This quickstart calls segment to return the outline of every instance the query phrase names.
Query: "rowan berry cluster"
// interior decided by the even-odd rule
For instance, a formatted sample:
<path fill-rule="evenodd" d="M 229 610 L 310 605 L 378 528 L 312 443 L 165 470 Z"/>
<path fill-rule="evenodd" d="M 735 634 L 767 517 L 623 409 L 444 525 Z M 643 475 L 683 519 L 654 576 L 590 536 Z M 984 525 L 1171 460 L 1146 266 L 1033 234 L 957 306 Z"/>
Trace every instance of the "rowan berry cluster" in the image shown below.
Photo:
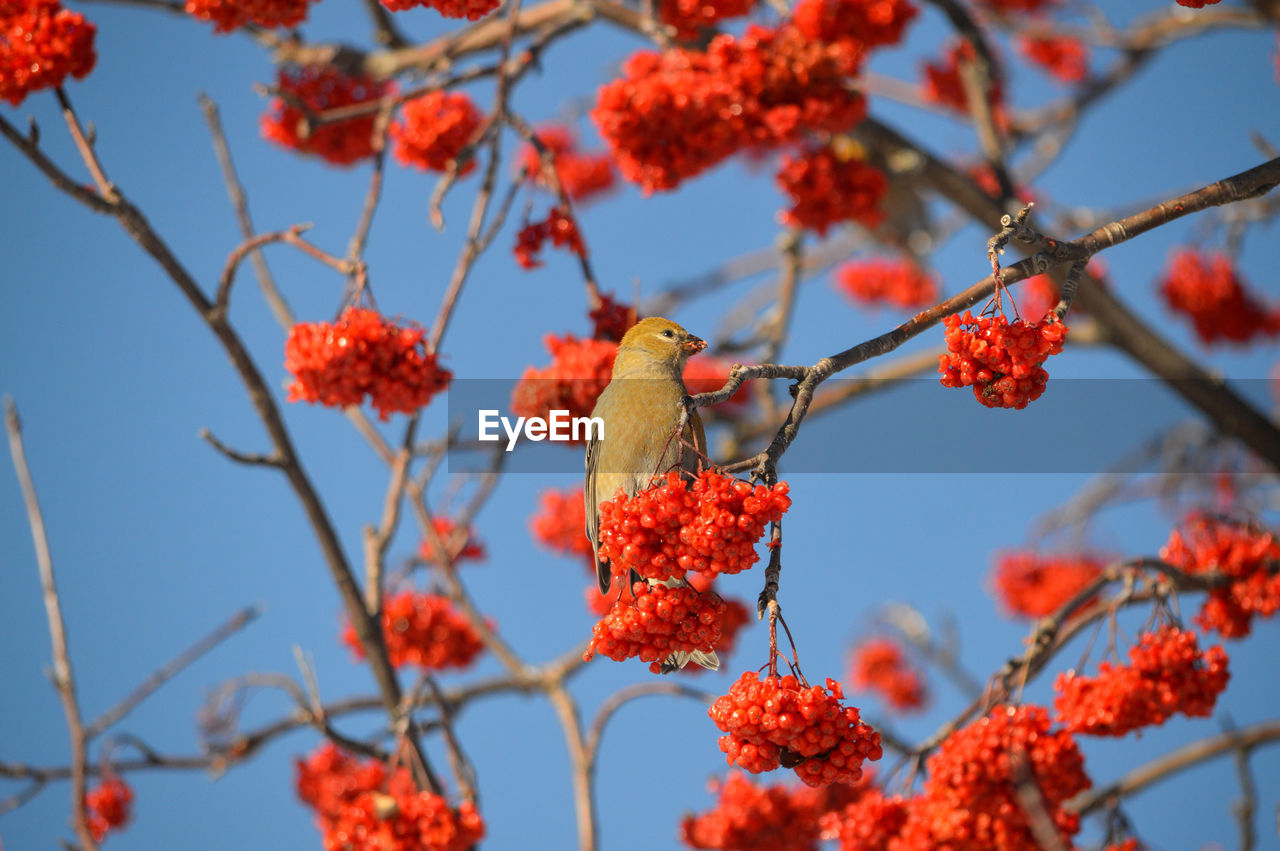
<path fill-rule="evenodd" d="M 855 303 L 869 305 L 885 304 L 904 309 L 919 309 L 935 303 L 939 296 L 938 282 L 933 277 L 909 260 L 875 259 L 845 263 L 836 270 L 835 279 L 837 288 Z"/>
<path fill-rule="evenodd" d="M 561 247 L 585 259 L 587 253 L 586 248 L 575 221 L 569 213 L 558 207 L 552 207 L 544 221 L 528 223 L 518 234 L 516 244 L 513 251 L 519 265 L 526 270 L 541 267 L 543 263 L 539 256 L 545 242 L 550 239 L 555 247 Z"/>
<path fill-rule="evenodd" d="M 562 189 L 573 200 L 580 201 L 607 191 L 614 186 L 614 172 L 611 158 L 606 154 L 592 154 L 579 151 L 575 137 L 568 128 L 558 125 L 551 125 L 539 129 L 535 135 L 539 142 L 552 158 L 556 175 Z M 549 187 L 538 150 L 534 145 L 526 143 L 516 163 L 530 181 Z"/>
<path fill-rule="evenodd" d="M 898 642 L 886 637 L 868 639 L 855 648 L 850 675 L 850 686 L 857 691 L 875 691 L 888 706 L 897 711 L 918 710 L 926 704 L 927 696 L 924 682 L 919 671 L 910 663 Z"/>
<path fill-rule="evenodd" d="M 404 166 L 411 166 L 424 171 L 445 172 L 468 144 L 472 142 L 483 120 L 482 114 L 465 93 L 436 90 L 404 103 L 400 120 L 393 121 L 388 129 L 396 159 Z M 475 165 L 470 160 L 464 164 L 460 163 L 458 174 L 463 175 L 469 173 Z"/>
<path fill-rule="evenodd" d="M 947 738 L 927 762 L 928 777 L 923 786 L 923 794 L 906 802 L 908 814 L 900 836 L 901 848 L 948 848 L 969 851 L 996 849 L 1003 851 L 1034 851 L 1042 847 L 1036 840 L 1017 795 L 1019 773 L 1016 762 L 1023 760 L 1026 774 L 1038 789 L 1045 813 L 1059 832 L 1065 848 L 1079 828 L 1079 817 L 1063 809 L 1062 804 L 1092 784 L 1084 771 L 1082 756 L 1072 735 L 1064 730 L 1051 731 L 1048 711 L 1039 706 L 1001 706 Z"/>
<path fill-rule="evenodd" d="M 472 21 L 478 20 L 498 8 L 501 4 L 500 0 L 380 0 L 385 7 L 392 11 L 398 12 L 422 6 L 436 9 L 444 18 L 465 18 Z"/>
<path fill-rule="evenodd" d="M 1049 377 L 1042 365 L 1049 356 L 1060 352 L 1068 329 L 1053 313 L 1032 324 L 1020 319 L 1010 323 L 1003 314 L 974 317 L 967 310 L 962 316 L 954 314 L 944 318 L 945 337 L 949 353 L 940 356 L 941 384 L 946 387 L 971 386 L 976 399 L 985 406 L 1021 409 L 1042 395 Z"/>
<path fill-rule="evenodd" d="M 278 70 L 276 87 L 281 94 L 272 99 L 259 125 L 263 137 L 284 148 L 315 156 L 335 165 L 348 165 L 374 155 L 374 114 L 311 127 L 299 103 L 313 114 L 336 108 L 375 101 L 391 91 L 394 84 L 376 81 L 369 76 L 349 76 L 330 66 L 305 66 Z"/>
<path fill-rule="evenodd" d="M 294 27 L 306 19 L 310 4 L 317 0 L 186 0 L 184 10 L 193 17 L 214 23 L 216 33 L 227 33 L 248 25 L 270 28 Z"/>
<path fill-rule="evenodd" d="M 299 798 L 316 812 L 326 851 L 465 851 L 483 838 L 486 826 L 473 803 L 464 801 L 456 810 L 441 796 L 417 789 L 408 770 L 402 766 L 390 771 L 377 760 L 362 761 L 327 742 L 304 760 L 296 760 L 296 787 Z"/>
<path fill-rule="evenodd" d="M 780 519 L 791 503 L 785 481 L 770 487 L 745 482 L 712 470 L 704 470 L 690 483 L 673 470 L 653 485 L 631 497 L 621 493 L 600 505 L 599 558 L 611 561 L 614 576 L 625 577 L 631 569 L 642 577 L 659 580 L 682 577 L 690 570 L 716 575 L 737 573 L 749 568 L 759 559 L 754 547 L 768 523 Z"/>
<path fill-rule="evenodd" d="M 610 294 L 605 293 L 600 296 L 601 304 L 589 311 L 588 316 L 593 324 L 593 339 L 619 343 L 625 334 L 639 320 L 635 306 L 616 301 Z"/>
<path fill-rule="evenodd" d="M 975 62 L 976 56 L 973 46 L 967 41 L 960 41 L 951 45 L 944 54 L 940 62 L 925 63 L 924 71 L 925 79 L 921 96 L 927 101 L 941 105 L 966 115 L 970 114 L 971 110 L 961 72 L 961 62 Z M 1005 110 L 1003 86 L 997 74 L 992 76 L 987 93 L 993 117 L 998 127 L 1005 127 L 1009 121 Z"/>
<path fill-rule="evenodd" d="M 811 229 L 823 235 L 830 225 L 852 220 L 868 228 L 876 227 L 883 218 L 880 202 L 888 188 L 888 180 L 881 171 L 855 158 L 843 158 L 829 147 L 804 150 L 797 155 L 784 156 L 777 175 L 778 185 L 791 198 L 792 206 L 780 215 L 784 224 Z"/>
<path fill-rule="evenodd" d="M 1207 5 L 1215 5 L 1221 0 L 1176 0 L 1177 4 L 1185 7 L 1194 8 L 1202 8 Z"/>
<path fill-rule="evenodd" d="M 718 391 L 725 386 L 732 364 L 707 355 L 703 355 L 687 361 L 683 376 L 683 381 L 690 395 Z M 730 398 L 713 409 L 721 413 L 728 409 L 740 409 L 750 401 L 750 382 L 744 382 Z"/>
<path fill-rule="evenodd" d="M 1080 677 L 1071 672 L 1061 674 L 1055 684 L 1055 707 L 1058 717 L 1070 732 L 1101 736 L 1122 736 L 1133 730 L 1160 725 L 1178 712 L 1193 718 L 1210 716 L 1219 693 L 1226 688 L 1229 676 L 1227 655 L 1220 645 L 1200 652 L 1195 633 L 1166 625 L 1142 636 L 1139 644 L 1129 649 L 1129 665 L 1115 665 L 1103 660 L 1096 677 Z"/>
<path fill-rule="evenodd" d="M 1209 591 L 1207 598 L 1196 618 L 1197 623 L 1228 638 L 1241 638 L 1250 634 L 1254 616 L 1271 617 L 1280 609 L 1280 548 L 1276 535 L 1251 524 L 1240 523 L 1205 514 L 1191 514 L 1173 534 L 1159 555 L 1163 560 L 1187 573 L 1221 572 L 1232 579 L 1227 587 Z"/>
<path fill-rule="evenodd" d="M 401 326 L 366 308 L 348 307 L 337 322 L 299 323 L 291 329 L 285 345 L 285 367 L 295 378 L 288 388 L 289 401 L 305 401 L 335 407 L 359 405 L 367 395 L 383 421 L 393 412 L 413 413 L 430 402 L 431 398 L 447 386 L 452 377 L 451 371 L 439 367 L 435 354 L 424 351 L 422 329 Z"/>
<path fill-rule="evenodd" d="M 92 71 L 96 63 L 95 40 L 96 28 L 79 13 L 63 9 L 57 0 L 0 0 L 0 97 L 16 107 L 32 92 L 62 85 L 68 75 L 80 80 Z"/>
<path fill-rule="evenodd" d="M 1052 614 L 1101 575 L 1104 565 L 1103 560 L 1084 554 L 1041 555 L 1031 551 L 1015 551 L 1001 554 L 997 560 L 991 578 L 995 593 L 1010 614 L 1034 618 L 1046 617 Z"/>
<path fill-rule="evenodd" d="M 797 138 L 802 131 L 844 132 L 865 117 L 865 100 L 845 84 L 858 71 L 863 58 L 863 46 L 850 39 L 828 44 L 810 39 L 793 26 L 785 24 L 775 31 L 751 25 L 742 36 L 720 35 L 712 40 L 705 52 L 681 49 L 634 54 L 623 67 L 623 78 L 602 86 L 592 116 L 625 177 L 649 193 L 673 188 L 740 151 L 760 147 L 770 148 Z"/>
<path fill-rule="evenodd" d="M 598 653 L 616 661 L 637 657 L 648 664 L 652 673 L 660 673 L 662 661 L 675 652 L 713 651 L 721 638 L 721 623 L 727 606 L 716 594 L 703 595 L 688 585 L 673 587 L 641 581 L 631 585 L 632 601 L 616 601 L 608 613 L 593 628 L 593 634 L 583 658 L 589 660 Z"/>
<path fill-rule="evenodd" d="M 110 831 L 122 829 L 130 819 L 132 802 L 134 795 L 133 791 L 120 777 L 108 772 L 100 784 L 87 792 L 84 797 L 85 816 L 89 830 L 95 841 L 101 842 Z"/>
<path fill-rule="evenodd" d="M 857 798 L 834 815 L 834 831 L 839 841 L 840 851 L 885 851 L 904 827 L 908 811 L 906 804 L 900 796 L 887 797 L 877 788 L 869 787 Z"/>
<path fill-rule="evenodd" d="M 519 416 L 546 418 L 551 410 L 568 410 L 571 417 L 589 416 L 600 394 L 609 383 L 617 350 L 616 343 L 594 340 L 582 340 L 568 334 L 562 337 L 547 335 L 543 341 L 552 356 L 552 364 L 542 369 L 528 366 L 514 389 L 511 404 L 512 411 Z"/>
<path fill-rule="evenodd" d="M 451 563 L 456 565 L 464 561 L 486 559 L 486 551 L 482 542 L 477 538 L 473 529 L 459 530 L 454 520 L 445 516 L 435 516 L 433 520 L 433 525 L 441 540 L 452 554 Z M 439 561 L 435 548 L 429 538 L 424 538 L 419 547 L 419 557 L 425 562 L 434 564 Z M 457 541 L 453 542 L 456 535 Z"/>
<path fill-rule="evenodd" d="M 793 676 L 760 678 L 755 671 L 747 671 L 732 685 L 728 694 L 718 698 L 707 713 L 725 735 L 718 742 L 729 763 L 756 774 L 783 766 L 793 768 L 802 781 L 814 787 L 837 783 L 856 783 L 861 777 L 864 760 L 877 761 L 882 754 L 879 733 L 860 721 L 858 708 L 844 706 L 841 684 L 828 678 L 825 688 L 803 684 Z"/>
<path fill-rule="evenodd" d="M 722 783 L 713 781 L 710 788 L 718 797 L 715 808 L 697 815 L 686 815 L 681 826 L 681 840 L 691 848 L 725 851 L 814 851 L 820 836 L 820 820 L 829 811 L 843 804 L 846 797 L 859 795 L 861 790 L 839 784 L 819 790 L 808 787 L 790 788 L 782 785 L 758 786 L 740 771 L 730 771 Z M 830 790 L 838 790 L 835 796 L 825 794 Z"/>
<path fill-rule="evenodd" d="M 384 602 L 381 620 L 384 639 L 391 664 L 396 667 L 412 664 L 426 671 L 468 667 L 483 649 L 481 639 L 463 614 L 457 610 L 447 597 L 412 591 L 405 591 L 388 597 Z M 353 626 L 348 622 L 341 637 L 360 660 L 364 657 L 363 648 Z"/>
<path fill-rule="evenodd" d="M 1020 52 L 1031 62 L 1045 69 L 1057 80 L 1070 83 L 1084 80 L 1088 73 L 1088 52 L 1086 46 L 1078 39 L 1062 36 L 1024 36 L 1019 37 L 1018 45 Z"/>
<path fill-rule="evenodd" d="M 1244 344 L 1256 337 L 1273 337 L 1280 333 L 1280 310 L 1264 306 L 1248 291 L 1229 258 L 1221 254 L 1205 255 L 1189 248 L 1175 253 L 1160 287 L 1161 294 L 1172 310 L 1187 315 L 1192 321 L 1198 337 L 1206 344 L 1225 341 Z"/>
<path fill-rule="evenodd" d="M 919 12 L 908 0 L 799 0 L 794 7 L 793 22 L 797 29 L 809 38 L 826 42 L 834 42 L 844 39 L 852 39 L 861 43 L 867 49 L 896 44 L 901 40 L 907 26 Z"/>
<path fill-rule="evenodd" d="M 661 0 L 657 9 L 659 17 L 663 23 L 675 29 L 677 37 L 687 40 L 695 40 L 704 29 L 714 27 L 718 21 L 750 14 L 755 4 L 755 0 Z"/>
<path fill-rule="evenodd" d="M 563 555 L 585 557 L 589 562 L 592 556 L 592 546 L 585 534 L 586 524 L 584 494 L 582 486 L 565 490 L 548 489 L 541 492 L 539 510 L 530 521 L 530 529 L 535 539 L 549 549 Z"/>

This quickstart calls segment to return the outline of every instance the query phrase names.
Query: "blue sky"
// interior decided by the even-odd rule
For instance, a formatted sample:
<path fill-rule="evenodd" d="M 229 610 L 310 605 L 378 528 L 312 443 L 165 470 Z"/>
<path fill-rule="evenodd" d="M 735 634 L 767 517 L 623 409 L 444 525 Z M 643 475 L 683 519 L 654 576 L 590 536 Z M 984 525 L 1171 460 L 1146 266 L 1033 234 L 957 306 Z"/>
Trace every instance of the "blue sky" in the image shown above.
<path fill-rule="evenodd" d="M 197 751 L 196 713 L 212 686 L 246 672 L 296 673 L 292 647 L 311 653 L 325 699 L 372 691 L 372 679 L 338 642 L 339 604 L 303 515 L 280 476 L 230 464 L 196 437 L 202 427 L 245 451 L 264 451 L 268 443 L 225 356 L 175 288 L 115 224 L 60 196 L 12 149 L 4 146 L 0 236 L 6 259 L 0 302 L 0 391 L 17 401 L 51 540 L 84 714 L 102 713 L 172 655 L 248 603 L 266 607 L 256 622 L 174 680 L 118 727 L 171 754 Z M 212 37 L 209 26 L 143 9 L 94 4 L 82 8 L 98 25 L 99 68 L 68 90 L 83 118 L 94 123 L 107 172 L 146 213 L 208 292 L 239 237 L 195 97 L 202 90 L 218 102 L 259 230 L 310 222 L 315 243 L 341 254 L 357 219 L 369 169 L 336 170 L 271 147 L 256 132 L 264 101 L 251 87 L 273 77 L 269 58 L 245 37 Z M 1002 618 L 984 583 L 993 551 L 1023 543 L 1033 520 L 1079 491 L 1090 473 L 934 473 L 795 473 L 781 599 L 810 679 L 844 676 L 849 641 L 869 631 L 878 605 L 907 601 L 931 618 L 955 617 L 964 664 L 983 677 L 1019 649 L 1027 626 Z M 1129 210 L 1261 163 L 1251 131 L 1280 145 L 1275 32 L 1220 33 L 1171 47 L 1082 121 L 1063 155 L 1034 186 L 1059 205 Z M 775 240 L 780 201 L 769 174 L 729 163 L 673 193 L 645 199 L 631 187 L 583 211 L 582 222 L 604 288 L 643 296 Z M 216 780 L 197 773 L 147 772 L 128 777 L 136 792 L 134 822 L 108 848 L 318 848 L 319 835 L 292 791 L 292 759 L 318 744 L 314 732 L 297 731 Z M 710 806 L 705 781 L 725 770 L 713 726 L 697 703 L 656 697 L 625 707 L 605 734 L 598 785 L 604 848 L 671 848 L 681 813 Z M 527 661 L 549 660 L 589 635 L 581 568 L 533 547 L 526 527 L 541 488 L 574 484 L 567 475 L 507 475 L 476 523 L 490 557 L 464 571 L 473 596 Z M 551 706 L 531 696 L 479 701 L 459 717 L 459 733 L 478 771 L 490 848 L 571 848 L 575 837 L 567 759 Z M 442 349 L 458 378 L 515 378 L 527 364 L 544 364 L 543 334 L 588 331 L 576 265 L 554 252 L 540 271 L 521 271 L 510 258 L 513 223 L 474 270 Z M 1 634 L 0 760 L 65 765 L 68 737 L 48 678 L 49 645 L 31 543 L 17 485 L 7 471 L 0 476 Z M 458 186 L 444 208 L 450 225 L 439 234 L 426 221 L 433 178 L 391 166 L 366 256 L 383 311 L 428 322 L 435 314 L 459 246 L 475 181 Z M 343 417 L 327 409 L 287 405 L 287 421 L 350 556 L 359 562 L 361 528 L 379 515 L 387 473 Z M 1170 248 L 1202 234 L 1203 214 L 1105 253 L 1117 293 L 1172 339 L 1266 404 L 1275 345 L 1207 352 L 1157 301 L 1154 286 Z M 1159 848 L 1236 842 L 1229 804 L 1238 794 L 1230 761 L 1218 761 L 1136 798 L 1128 811 L 1142 836 Z M 535 122 L 576 114 L 638 42 L 599 25 L 560 44 L 515 94 L 514 107 Z M 809 363 L 890 328 L 899 315 L 851 309 L 821 276 L 804 285 L 782 362 Z M 1241 726 L 1274 716 L 1276 624 L 1260 623 L 1252 640 L 1231 646 L 1233 683 L 1218 709 Z M 1176 721 L 1136 739 L 1085 743 L 1088 771 L 1100 783 L 1188 739 L 1219 732 L 1220 720 Z M 327 319 L 340 301 L 343 281 L 310 260 L 277 246 L 266 257 L 298 316 Z M 1154 554 L 1177 515 L 1149 502 L 1106 512 L 1094 527 L 1094 543 L 1114 553 Z M 283 338 L 245 269 L 231 315 L 283 404 Z M 68 832 L 66 784 L 57 784 L 0 822 L 5 849 L 46 848 Z M 963 124 L 877 99 L 870 111 L 943 155 L 973 151 L 973 135 Z M 932 258 L 947 293 L 984 275 L 986 228 L 964 227 Z M 1032 443 L 1019 413 L 992 411 L 989 437 L 950 441 L 959 469 L 980 469 L 983 456 Z M 643 665 L 594 660 L 572 685 L 588 717 L 617 688 L 650 678 Z M 877 55 L 871 69 L 911 80 L 945 33 L 940 17 L 926 11 L 905 48 Z M 868 399 L 801 433 L 796 452 L 818 453 L 822 440 L 878 441 Z M 1143 377 L 1138 368 L 1106 350 L 1069 351 L 1049 362 L 1051 375 L 1092 381 Z M 12 123 L 36 116 L 46 150 L 74 174 L 82 173 L 47 92 L 4 114 Z M 368 28 L 358 2 L 323 0 L 304 29 L 309 39 L 362 39 Z M 1275 225 L 1250 232 L 1239 265 L 1252 285 L 1278 302 Z M 754 282 L 688 305 L 672 318 L 707 338 Z M 766 658 L 767 631 L 758 625 L 744 635 L 726 674 L 701 676 L 695 684 L 718 692 Z M 1260 847 L 1280 847 L 1269 825 L 1280 778 L 1277 754 L 1262 750 L 1253 759 L 1260 798 Z M 1083 402 L 1070 416 L 1079 442 L 1120 457 L 1141 434 L 1117 439 Z M 937 701 L 925 715 L 891 720 L 900 733 L 923 738 L 961 706 L 961 697 L 935 678 Z M 934 384 L 936 397 L 918 387 L 900 409 L 906 421 L 937 422 L 948 391 Z M 1026 71 L 1012 85 L 1015 105 L 1034 106 L 1057 91 Z M 262 693 L 245 707 L 246 727 L 289 711 L 282 697 Z M 447 29 L 432 10 L 400 15 L 411 36 L 426 39 Z M 726 593 L 752 599 L 761 579 L 753 572 L 726 584 Z M 393 565 L 417 547 L 407 524 L 390 548 Z M 500 672 L 488 656 L 472 672 L 442 678 L 449 684 Z M 1150 428 L 1198 417 L 1170 404 Z M 421 433 L 439 433 L 446 402 L 435 401 Z M 1114 3 L 1120 21 L 1161 4 Z M 1028 700 L 1049 700 L 1048 678 L 1028 688 Z M 376 728 L 371 715 L 349 722 L 354 734 Z M 481 105 L 493 95 L 483 83 L 468 90 Z M 1132 635 L 1146 614 L 1121 619 Z M 910 348 L 938 345 L 937 329 Z"/>

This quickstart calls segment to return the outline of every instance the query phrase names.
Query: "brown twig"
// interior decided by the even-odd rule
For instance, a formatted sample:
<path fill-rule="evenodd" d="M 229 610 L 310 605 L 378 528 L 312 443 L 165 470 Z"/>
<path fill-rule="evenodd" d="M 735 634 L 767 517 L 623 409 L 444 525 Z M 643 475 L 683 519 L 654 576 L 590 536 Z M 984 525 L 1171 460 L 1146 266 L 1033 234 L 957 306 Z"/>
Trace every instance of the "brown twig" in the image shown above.
<path fill-rule="evenodd" d="M 83 848 L 92 851 L 98 847 L 89 829 L 84 804 L 87 754 L 87 737 L 76 695 L 75 681 L 69 654 L 66 630 L 54 574 L 53 563 L 43 516 L 25 453 L 18 410 L 12 399 L 5 397 L 5 423 L 16 475 L 21 489 L 34 545 L 52 647 L 53 663 L 52 679 L 62 704 L 70 740 L 71 811 L 74 830 Z"/>
<path fill-rule="evenodd" d="M 605 728 L 619 710 L 628 703 L 643 697 L 660 696 L 687 697 L 701 702 L 709 706 L 717 697 L 712 693 L 667 680 L 643 682 L 627 686 L 610 695 L 600 706 L 590 725 L 586 738 L 586 750 L 588 761 L 592 771 L 598 760 L 600 746 Z"/>

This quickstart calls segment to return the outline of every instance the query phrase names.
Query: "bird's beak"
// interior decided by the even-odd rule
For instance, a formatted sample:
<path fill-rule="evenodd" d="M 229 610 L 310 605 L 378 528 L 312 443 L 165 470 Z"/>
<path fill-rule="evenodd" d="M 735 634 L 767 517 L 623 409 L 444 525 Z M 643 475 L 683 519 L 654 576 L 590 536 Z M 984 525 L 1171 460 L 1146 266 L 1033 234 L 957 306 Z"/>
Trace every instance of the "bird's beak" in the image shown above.
<path fill-rule="evenodd" d="M 704 350 L 707 345 L 705 341 L 693 335 L 687 335 L 684 341 L 683 346 L 684 350 L 690 355 L 696 354 Z"/>

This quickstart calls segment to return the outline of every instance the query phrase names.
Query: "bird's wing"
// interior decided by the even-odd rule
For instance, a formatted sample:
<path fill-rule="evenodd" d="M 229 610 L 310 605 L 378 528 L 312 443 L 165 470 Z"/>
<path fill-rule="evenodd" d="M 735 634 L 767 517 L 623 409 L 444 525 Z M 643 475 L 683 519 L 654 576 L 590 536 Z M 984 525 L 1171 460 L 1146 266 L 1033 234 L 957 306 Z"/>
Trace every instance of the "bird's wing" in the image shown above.
<path fill-rule="evenodd" d="M 597 510 L 597 472 L 601 451 L 601 439 L 593 428 L 588 443 L 585 464 L 586 471 L 584 489 L 585 517 L 585 532 L 592 546 L 600 593 L 607 593 L 611 580 L 611 569 L 609 564 L 601 562 L 598 555 L 599 539 L 598 531 L 599 521 Z"/>

